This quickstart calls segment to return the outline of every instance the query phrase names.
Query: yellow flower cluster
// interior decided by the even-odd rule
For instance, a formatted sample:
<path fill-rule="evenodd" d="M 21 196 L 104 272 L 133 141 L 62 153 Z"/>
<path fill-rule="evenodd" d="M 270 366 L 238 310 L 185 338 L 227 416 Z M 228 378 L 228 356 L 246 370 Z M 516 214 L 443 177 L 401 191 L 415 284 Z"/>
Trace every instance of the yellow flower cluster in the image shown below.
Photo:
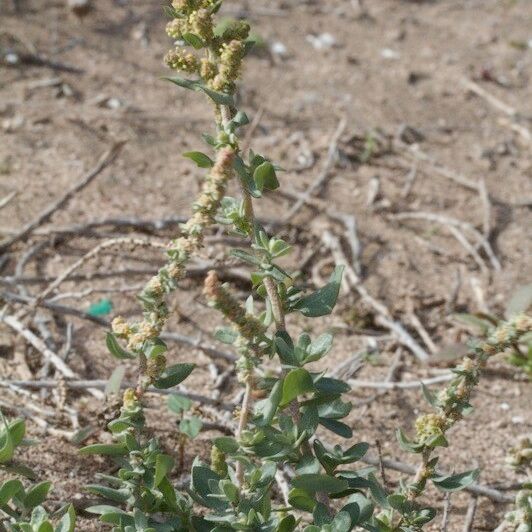
<path fill-rule="evenodd" d="M 244 21 L 233 21 L 223 30 L 221 35 L 215 35 L 214 23 L 211 9 L 213 2 L 209 0 L 175 0 L 172 5 L 178 16 L 168 23 L 166 29 L 167 34 L 172 38 L 179 41 L 183 40 L 196 46 L 191 39 L 199 40 L 199 46 L 208 49 L 208 56 L 201 58 L 179 46 L 169 52 L 165 58 L 165 62 L 170 68 L 189 73 L 197 73 L 208 86 L 217 91 L 234 92 L 235 82 L 240 74 L 243 60 L 246 49 L 245 42 L 249 35 L 250 28 L 248 23 Z"/>
<path fill-rule="evenodd" d="M 221 477 L 223 478 L 227 475 L 228 469 L 226 459 L 226 455 L 214 444 L 211 449 L 211 469 Z"/>
<path fill-rule="evenodd" d="M 199 60 L 195 55 L 180 48 L 175 48 L 174 50 L 170 50 L 165 57 L 165 62 L 170 68 L 190 73 L 194 73 L 198 71 L 200 64 Z"/>
<path fill-rule="evenodd" d="M 442 434 L 445 429 L 446 423 L 445 417 L 440 414 L 434 414 L 432 413 L 423 415 L 417 418 L 415 424 L 417 436 L 420 441 L 424 441 L 437 435 Z"/>
<path fill-rule="evenodd" d="M 532 434 L 525 436 L 521 436 L 518 441 L 516 446 L 511 449 L 506 459 L 507 464 L 513 467 L 519 467 L 523 466 L 527 467 L 532 465 Z"/>
<path fill-rule="evenodd" d="M 167 319 L 168 312 L 164 299 L 164 294 L 175 288 L 175 282 L 183 278 L 185 274 L 185 265 L 191 254 L 202 247 L 204 230 L 212 223 L 224 195 L 226 186 L 233 172 L 234 151 L 230 148 L 222 148 L 218 153 L 215 163 L 205 181 L 200 194 L 193 206 L 195 212 L 192 216 L 182 227 L 182 236 L 174 242 L 168 252 L 170 260 L 166 267 L 162 268 L 157 275 L 150 280 L 140 295 L 140 299 L 144 302 L 144 320 L 135 324 L 129 324 L 121 317 L 115 318 L 112 323 L 112 329 L 116 336 L 126 339 L 128 349 L 135 352 L 140 352 L 147 340 L 152 340 L 158 336 Z M 153 367 L 147 368 L 154 374 L 159 374 L 164 368 L 160 360 L 152 363 Z"/>
<path fill-rule="evenodd" d="M 245 44 L 240 40 L 233 40 L 228 43 L 224 43 L 220 50 L 218 73 L 212 81 L 212 89 L 219 91 L 230 91 L 234 90 L 234 84 L 240 74 L 242 62 L 245 52 Z"/>
<path fill-rule="evenodd" d="M 518 341 L 521 336 L 532 331 L 532 317 L 525 315 L 519 315 L 502 324 L 493 331 L 489 338 L 472 351 L 470 356 L 465 357 L 456 370 L 459 375 L 443 390 L 437 395 L 438 405 L 438 410 L 436 414 L 421 415 L 416 421 L 416 428 L 418 440 L 422 442 L 437 434 L 444 433 L 455 423 L 462 418 L 465 409 L 474 387 L 477 383 L 482 369 L 488 358 L 506 349 Z"/>

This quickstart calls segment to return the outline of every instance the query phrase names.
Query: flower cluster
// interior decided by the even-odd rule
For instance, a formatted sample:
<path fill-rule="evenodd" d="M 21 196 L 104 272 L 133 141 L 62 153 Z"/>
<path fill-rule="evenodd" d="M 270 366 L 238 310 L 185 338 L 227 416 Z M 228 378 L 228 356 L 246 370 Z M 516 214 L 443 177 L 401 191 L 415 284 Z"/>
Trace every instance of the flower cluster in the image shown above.
<path fill-rule="evenodd" d="M 230 322 L 234 324 L 239 334 L 246 343 L 241 346 L 245 350 L 249 349 L 257 355 L 261 354 L 261 347 L 260 343 L 266 332 L 266 326 L 254 316 L 247 312 L 241 305 L 220 282 L 215 271 L 210 271 L 205 280 L 204 285 L 204 293 L 209 300 L 211 305 L 222 313 Z"/>
<path fill-rule="evenodd" d="M 506 463 L 513 467 L 528 467 L 532 466 L 532 434 L 520 436 L 516 446 L 510 449 L 509 453 L 506 458 Z"/>
<path fill-rule="evenodd" d="M 170 68 L 190 74 L 198 74 L 205 84 L 213 90 L 234 93 L 235 83 L 240 74 L 250 28 L 248 23 L 244 21 L 232 21 L 220 28 L 214 26 L 213 13 L 216 9 L 216 4 L 207 0 L 202 1 L 173 1 L 174 18 L 167 24 L 166 30 L 168 35 L 177 41 L 175 48 L 167 53 L 164 60 Z M 201 57 L 195 52 L 185 50 L 186 45 L 190 45 L 196 50 L 204 49 L 206 56 Z"/>
<path fill-rule="evenodd" d="M 429 459 L 432 452 L 437 446 L 447 445 L 445 434 L 455 423 L 463 418 L 472 408 L 469 402 L 472 392 L 488 359 L 492 356 L 503 351 L 517 343 L 522 336 L 532 331 L 532 317 L 525 315 L 519 315 L 498 326 L 487 339 L 471 349 L 470 353 L 454 371 L 457 375 L 442 392 L 435 396 L 425 389 L 425 394 L 432 406 L 436 409 L 435 413 L 424 414 L 418 417 L 415 424 L 416 430 L 416 440 L 412 442 L 407 441 L 403 434 L 399 431 L 400 441 L 405 449 L 412 452 L 423 452 L 423 462 L 419 468 L 413 483 L 407 491 L 407 495 L 410 500 L 415 499 L 425 487 L 426 481 L 434 475 L 434 464 Z"/>

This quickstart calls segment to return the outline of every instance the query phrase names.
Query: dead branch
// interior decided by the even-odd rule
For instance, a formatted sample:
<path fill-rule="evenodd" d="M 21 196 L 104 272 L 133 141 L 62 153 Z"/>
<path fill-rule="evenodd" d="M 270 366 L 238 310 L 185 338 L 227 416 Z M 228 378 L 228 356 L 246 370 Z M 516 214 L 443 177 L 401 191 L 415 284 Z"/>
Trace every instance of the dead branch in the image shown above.
<path fill-rule="evenodd" d="M 324 166 L 322 170 L 316 179 L 307 189 L 301 198 L 299 198 L 293 206 L 289 210 L 282 220 L 283 223 L 288 223 L 307 202 L 312 196 L 323 188 L 327 181 L 338 155 L 338 144 L 341 137 L 345 130 L 347 123 L 344 117 L 339 121 L 338 125 L 329 145 L 328 151 Z"/>
<path fill-rule="evenodd" d="M 473 526 L 477 505 L 477 497 L 473 496 L 470 500 L 464 522 L 463 532 L 470 532 L 474 530 Z"/>
<path fill-rule="evenodd" d="M 205 396 L 187 391 L 185 387 L 180 387 L 169 389 L 159 389 L 151 387 L 146 391 L 149 393 L 164 395 L 168 395 L 178 393 L 198 403 L 216 407 L 228 411 L 233 411 L 233 406 Z M 35 389 L 56 389 L 60 381 L 54 380 L 18 381 L 0 380 L 0 387 L 6 387 L 13 386 Z M 69 389 L 78 390 L 105 390 L 108 383 L 108 380 L 65 380 L 64 383 Z M 134 383 L 121 382 L 121 388 L 124 389 L 135 387 Z M 103 393 L 100 393 L 103 398 Z"/>
<path fill-rule="evenodd" d="M 0 314 L 0 320 L 18 333 L 28 341 L 35 349 L 41 353 L 45 360 L 48 360 L 63 376 L 70 378 L 78 378 L 77 374 L 55 353 L 47 347 L 43 340 L 37 336 L 20 322 L 16 317 L 10 315 Z M 89 387 L 90 394 L 100 399 L 104 396 L 99 390 Z"/>

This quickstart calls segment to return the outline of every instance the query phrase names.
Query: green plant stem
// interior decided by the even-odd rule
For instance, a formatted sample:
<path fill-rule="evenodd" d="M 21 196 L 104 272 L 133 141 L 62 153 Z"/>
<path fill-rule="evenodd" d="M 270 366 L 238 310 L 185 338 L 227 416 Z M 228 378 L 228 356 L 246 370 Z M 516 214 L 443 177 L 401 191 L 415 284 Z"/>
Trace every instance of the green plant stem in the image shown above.
<path fill-rule="evenodd" d="M 413 484 L 417 488 L 409 488 L 407 494 L 408 500 L 413 501 L 419 496 L 423 489 L 418 490 L 417 487 L 423 482 L 424 482 L 430 473 L 427 469 L 427 465 L 429 461 L 433 448 L 429 448 L 423 451 L 422 456 L 421 462 L 417 469 L 413 480 Z"/>
<path fill-rule="evenodd" d="M 254 382 L 253 374 L 250 372 L 246 379 L 245 390 L 242 402 L 238 425 L 236 434 L 237 440 L 239 440 L 248 423 L 252 408 L 253 396 L 252 398 L 253 390 L 253 380 Z M 242 486 L 244 482 L 244 464 L 239 461 L 236 465 L 236 475 L 239 485 Z"/>
<path fill-rule="evenodd" d="M 276 326 L 277 332 L 286 330 L 286 322 L 284 313 L 276 284 L 273 278 L 267 276 L 264 279 L 265 288 L 272 307 L 272 312 Z M 298 401 L 295 399 L 289 403 L 288 408 L 294 423 L 299 425 L 300 419 L 300 406 Z M 326 492 L 317 492 L 316 497 L 317 501 L 323 504 L 326 508 L 329 515 L 334 514 L 330 504 L 330 500 Z M 308 441 L 302 443 L 302 449 L 303 453 L 312 456 L 313 454 L 312 449 Z"/>

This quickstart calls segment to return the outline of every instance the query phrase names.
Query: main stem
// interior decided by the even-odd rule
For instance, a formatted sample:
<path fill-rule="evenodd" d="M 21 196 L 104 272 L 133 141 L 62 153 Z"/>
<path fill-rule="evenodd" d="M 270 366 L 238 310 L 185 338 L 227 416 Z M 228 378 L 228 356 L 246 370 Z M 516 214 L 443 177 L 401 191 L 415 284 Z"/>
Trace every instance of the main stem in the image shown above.
<path fill-rule="evenodd" d="M 286 330 L 286 323 L 285 316 L 275 281 L 270 277 L 264 277 L 264 285 L 272 307 L 272 312 L 276 327 L 277 332 Z M 293 422 L 297 425 L 300 421 L 300 406 L 296 398 L 288 406 Z M 329 515 L 333 514 L 328 494 L 324 491 L 318 491 L 316 494 L 316 499 L 325 506 Z M 312 448 L 307 440 L 302 445 L 302 450 L 305 455 L 313 456 Z"/>

